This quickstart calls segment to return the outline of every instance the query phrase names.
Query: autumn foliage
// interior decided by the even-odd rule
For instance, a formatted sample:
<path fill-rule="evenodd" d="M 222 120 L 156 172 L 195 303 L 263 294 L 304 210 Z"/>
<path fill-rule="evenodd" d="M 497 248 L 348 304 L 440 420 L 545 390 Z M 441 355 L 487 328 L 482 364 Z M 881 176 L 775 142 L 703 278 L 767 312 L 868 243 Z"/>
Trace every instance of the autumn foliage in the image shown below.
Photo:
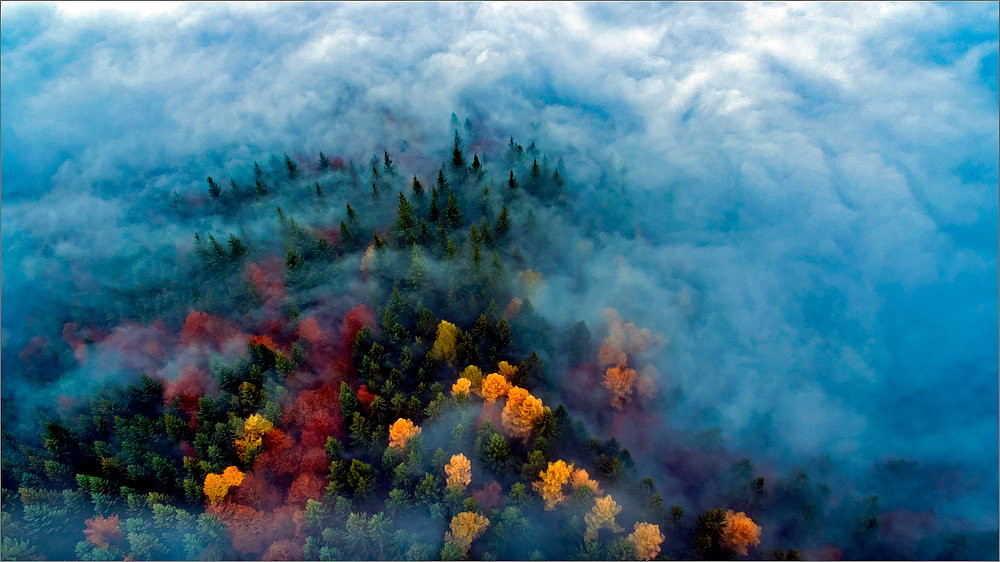
<path fill-rule="evenodd" d="M 445 471 L 447 475 L 447 487 L 457 487 L 463 490 L 471 483 L 471 463 L 467 457 L 463 454 L 458 454 L 452 456 L 448 465 L 445 466 Z"/>
<path fill-rule="evenodd" d="M 502 427 L 513 437 L 526 440 L 529 436 L 535 420 L 541 416 L 544 410 L 541 400 L 534 397 L 526 390 L 515 386 L 510 389 L 507 394 L 507 402 L 502 414 Z"/>
<path fill-rule="evenodd" d="M 598 482 L 590 478 L 588 472 L 584 469 L 576 469 L 571 474 L 569 482 L 574 490 L 587 485 L 595 495 L 600 495 L 602 491 Z"/>
<path fill-rule="evenodd" d="M 97 547 L 108 548 L 112 543 L 119 544 L 123 540 L 123 536 L 120 530 L 120 523 L 118 514 L 108 517 L 97 516 L 91 519 L 85 520 L 86 528 L 84 532 L 86 540 Z"/>
<path fill-rule="evenodd" d="M 471 381 L 463 377 L 458 379 L 457 382 L 452 385 L 452 396 L 456 397 L 463 396 L 468 397 L 471 387 Z"/>
<path fill-rule="evenodd" d="M 438 326 L 436 339 L 432 349 L 432 355 L 438 359 L 449 362 L 453 362 L 456 358 L 456 344 L 459 333 L 459 329 L 453 324 L 446 321 L 442 320 Z"/>
<path fill-rule="evenodd" d="M 245 420 L 243 428 L 243 433 L 241 437 L 235 440 L 234 444 L 241 459 L 245 462 L 249 456 L 259 451 L 262 445 L 264 435 L 273 429 L 273 424 L 262 416 L 258 414 L 254 414 Z"/>
<path fill-rule="evenodd" d="M 546 470 L 540 472 L 539 476 L 541 481 L 533 483 L 534 490 L 540 494 L 545 503 L 545 510 L 552 510 L 560 503 L 564 500 L 562 486 L 568 482 L 573 469 L 572 463 L 568 465 L 563 461 L 559 459 L 556 463 L 549 462 Z"/>
<path fill-rule="evenodd" d="M 410 419 L 400 418 L 389 427 L 389 446 L 399 451 L 404 449 L 407 441 L 414 436 L 421 433 L 421 428 L 414 425 Z"/>
<path fill-rule="evenodd" d="M 238 486 L 243 482 L 244 475 L 236 466 L 231 466 L 226 468 L 223 474 L 208 473 L 206 476 L 203 490 L 210 503 L 214 505 L 219 504 L 226 495 L 231 487 Z"/>
<path fill-rule="evenodd" d="M 636 522 L 634 528 L 634 532 L 630 534 L 628 538 L 636 547 L 639 560 L 650 560 L 658 555 L 660 551 L 660 544 L 665 540 L 665 536 L 659 531 L 659 526 L 643 522 Z"/>
<path fill-rule="evenodd" d="M 598 530 L 602 528 L 608 528 L 615 532 L 620 532 L 625 530 L 615 523 L 615 517 L 622 511 L 622 507 L 615 502 L 609 494 L 607 496 L 595 498 L 595 504 L 590 513 L 585 515 L 585 520 L 587 527 L 585 534 L 585 540 L 592 541 L 597 539 Z"/>
<path fill-rule="evenodd" d="M 636 370 L 628 367 L 628 356 L 641 354 L 653 341 L 662 342 L 662 336 L 653 336 L 648 328 L 638 329 L 634 323 L 624 323 L 615 309 L 609 308 L 604 311 L 605 318 L 608 323 L 610 332 L 599 348 L 598 358 L 602 366 L 607 367 L 604 378 L 604 385 L 611 395 L 611 406 L 619 411 L 632 395 L 637 376 Z M 651 395 L 655 386 L 651 373 L 645 371 L 639 377 L 638 388 L 643 395 Z"/>
<path fill-rule="evenodd" d="M 486 402 L 491 404 L 495 402 L 500 398 L 507 395 L 512 386 L 503 375 L 493 373 L 488 375 L 482 384 L 482 393 Z"/>
<path fill-rule="evenodd" d="M 446 533 L 445 540 L 450 543 L 460 548 L 464 554 L 468 554 L 472 542 L 477 538 L 483 534 L 490 523 L 489 519 L 474 512 L 462 512 L 452 518 L 450 525 L 450 531 Z"/>
<path fill-rule="evenodd" d="M 747 555 L 747 547 L 758 545 L 760 541 L 761 528 L 742 512 L 735 513 L 729 509 L 726 514 L 726 526 L 723 535 L 723 544 L 734 550 L 741 555 Z"/>

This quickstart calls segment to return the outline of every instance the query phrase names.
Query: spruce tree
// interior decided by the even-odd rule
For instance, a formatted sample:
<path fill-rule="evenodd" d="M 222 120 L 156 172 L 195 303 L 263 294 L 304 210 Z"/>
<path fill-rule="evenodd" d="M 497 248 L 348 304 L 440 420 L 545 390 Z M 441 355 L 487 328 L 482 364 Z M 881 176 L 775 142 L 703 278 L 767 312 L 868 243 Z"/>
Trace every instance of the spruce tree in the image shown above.
<path fill-rule="evenodd" d="M 458 207 L 458 204 L 453 191 L 449 193 L 446 211 L 446 222 L 450 228 L 458 228 L 462 223 L 462 214 Z"/>
<path fill-rule="evenodd" d="M 396 168 L 392 161 L 389 157 L 387 151 L 384 151 L 384 171 L 385 175 L 390 176 L 396 176 Z"/>
<path fill-rule="evenodd" d="M 354 238 L 350 230 L 344 221 L 341 221 L 340 228 L 340 235 L 342 243 L 345 248 L 353 248 L 354 242 Z"/>
<path fill-rule="evenodd" d="M 456 129 L 454 132 L 454 141 L 452 163 L 452 167 L 456 170 L 464 170 L 466 163 L 461 148 L 461 139 Z"/>
<path fill-rule="evenodd" d="M 505 240 L 512 226 L 508 211 L 506 206 L 503 206 L 502 211 L 496 222 L 495 229 L 496 236 L 500 240 Z"/>
<path fill-rule="evenodd" d="M 323 154 L 322 150 L 319 154 L 319 170 L 325 170 L 329 168 L 331 163 L 330 163 L 329 159 Z"/>
<path fill-rule="evenodd" d="M 221 194 L 221 187 L 210 177 L 207 178 L 208 186 L 208 191 L 209 195 L 213 198 L 218 198 Z"/>
<path fill-rule="evenodd" d="M 516 179 L 512 170 L 511 169 L 508 182 L 508 186 L 511 191 L 515 191 L 518 187 L 518 183 Z"/>
<path fill-rule="evenodd" d="M 428 219 L 431 223 L 435 223 L 439 221 L 440 215 L 440 211 L 438 201 L 438 192 L 437 188 L 432 188 L 432 192 L 431 201 L 429 209 Z"/>
<path fill-rule="evenodd" d="M 412 186 L 413 192 L 418 196 L 423 196 L 423 187 L 415 174 L 413 177 Z"/>
<path fill-rule="evenodd" d="M 443 168 L 439 170 L 439 174 L 437 180 L 437 189 L 442 191 L 448 187 L 448 183 L 443 172 Z"/>
<path fill-rule="evenodd" d="M 288 170 L 289 178 L 290 180 L 294 180 L 298 175 L 298 165 L 285 153 L 285 164 Z"/>
<path fill-rule="evenodd" d="M 472 165 L 472 169 L 477 172 L 481 170 L 481 164 L 477 154 L 474 154 L 474 159 Z"/>
<path fill-rule="evenodd" d="M 356 210 L 353 209 L 350 204 L 346 204 L 346 213 L 348 221 L 352 224 L 356 223 L 358 218 Z"/>

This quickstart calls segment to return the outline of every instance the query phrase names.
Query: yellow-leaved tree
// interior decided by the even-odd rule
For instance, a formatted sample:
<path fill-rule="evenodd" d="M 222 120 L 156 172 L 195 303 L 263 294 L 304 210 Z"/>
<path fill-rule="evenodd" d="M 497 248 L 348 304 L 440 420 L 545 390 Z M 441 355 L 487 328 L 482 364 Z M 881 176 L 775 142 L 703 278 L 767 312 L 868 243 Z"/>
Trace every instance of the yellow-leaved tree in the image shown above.
<path fill-rule="evenodd" d="M 472 542 L 477 538 L 483 534 L 490 523 L 489 519 L 474 512 L 462 512 L 452 518 L 450 525 L 450 531 L 445 534 L 445 540 L 461 549 L 464 554 L 468 554 Z"/>
<path fill-rule="evenodd" d="M 469 380 L 473 388 L 478 388 L 483 380 L 483 375 L 481 370 L 476 365 L 468 365 L 462 372 L 461 376 Z"/>
<path fill-rule="evenodd" d="M 563 460 L 559 460 L 554 463 L 550 462 L 546 470 L 540 472 L 539 475 L 541 481 L 533 483 L 533 489 L 541 495 L 545 503 L 545 510 L 553 510 L 564 498 L 562 486 L 567 483 L 572 472 L 573 468 L 572 464 L 567 465 Z"/>
<path fill-rule="evenodd" d="M 258 414 L 254 414 L 245 420 L 244 423 L 241 437 L 235 440 L 234 445 L 241 459 L 245 462 L 254 454 L 259 451 L 262 444 L 262 437 L 273 429 L 273 425 L 269 420 Z"/>
<path fill-rule="evenodd" d="M 459 334 L 459 330 L 455 325 L 443 320 L 439 324 L 437 331 L 437 336 L 431 352 L 434 357 L 440 360 L 446 361 L 450 363 L 455 361 L 456 355 L 456 342 Z"/>
<path fill-rule="evenodd" d="M 741 555 L 747 555 L 747 550 L 748 546 L 754 546 L 760 544 L 761 527 L 757 525 L 747 516 L 742 512 L 734 513 L 733 510 L 728 510 L 726 516 L 726 527 L 724 531 L 722 543 L 735 551 Z"/>
<path fill-rule="evenodd" d="M 510 384 L 504 376 L 497 373 L 493 373 L 488 375 L 482 383 L 482 393 L 486 402 L 491 404 L 496 402 L 501 397 L 506 396 L 511 387 Z"/>
<path fill-rule="evenodd" d="M 535 420 L 543 414 L 544 408 L 540 399 L 533 397 L 527 390 L 514 386 L 507 392 L 507 402 L 501 416 L 501 426 L 513 437 L 527 440 L 529 436 Z"/>
<path fill-rule="evenodd" d="M 456 383 L 452 385 L 452 397 L 459 397 L 461 396 L 468 397 L 470 392 L 471 386 L 471 381 L 463 377 L 458 379 Z"/>
<path fill-rule="evenodd" d="M 584 537 L 586 541 L 593 541 L 597 539 L 598 530 L 602 528 L 609 528 L 614 532 L 621 532 L 625 530 L 615 523 L 615 516 L 622 511 L 622 507 L 615 502 L 610 495 L 602 497 L 595 498 L 595 504 L 590 513 L 585 515 L 586 529 Z"/>
<path fill-rule="evenodd" d="M 632 386 L 636 378 L 636 370 L 627 367 L 624 363 L 620 365 L 613 367 L 607 369 L 604 379 L 604 385 L 609 391 L 611 395 L 611 406 L 616 409 L 620 410 L 625 402 L 629 399 L 633 391 Z"/>
<path fill-rule="evenodd" d="M 236 466 L 231 466 L 226 468 L 222 474 L 210 473 L 206 475 L 203 490 L 211 505 L 218 505 L 226 495 L 231 487 L 240 485 L 243 481 L 244 475 Z"/>
<path fill-rule="evenodd" d="M 504 377 L 507 381 L 511 381 L 514 377 L 518 370 L 518 368 L 510 365 L 507 361 L 501 361 L 498 365 L 498 374 Z"/>
<path fill-rule="evenodd" d="M 414 436 L 421 433 L 421 428 L 413 424 L 410 419 L 400 418 L 389 427 L 389 432 L 390 446 L 398 451 L 402 451 L 405 447 L 407 441 Z"/>
<path fill-rule="evenodd" d="M 660 544 L 665 540 L 665 536 L 659 531 L 659 526 L 650 524 L 645 522 L 636 522 L 634 528 L 634 532 L 627 537 L 636 547 L 639 560 L 650 560 L 658 555 L 660 551 Z"/>
<path fill-rule="evenodd" d="M 456 454 L 451 457 L 449 464 L 445 466 L 445 471 L 447 475 L 447 487 L 457 487 L 464 491 L 471 481 L 471 463 L 467 457 L 463 454 Z"/>

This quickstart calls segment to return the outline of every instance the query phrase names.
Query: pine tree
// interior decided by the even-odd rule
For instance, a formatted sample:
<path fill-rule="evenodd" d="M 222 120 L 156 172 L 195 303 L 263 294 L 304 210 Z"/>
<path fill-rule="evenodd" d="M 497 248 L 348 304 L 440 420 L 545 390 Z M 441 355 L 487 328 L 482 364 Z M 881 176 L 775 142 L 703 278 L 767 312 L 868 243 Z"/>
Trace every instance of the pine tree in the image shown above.
<path fill-rule="evenodd" d="M 217 199 L 221 194 L 221 187 L 214 181 L 212 177 L 207 177 L 208 187 L 208 192 L 211 197 Z"/>
<path fill-rule="evenodd" d="M 423 187 L 421 183 L 418 179 L 416 175 L 413 176 L 412 186 L 413 192 L 418 196 L 423 196 Z"/>
<path fill-rule="evenodd" d="M 472 169 L 477 172 L 479 172 L 481 168 L 481 164 L 477 154 L 474 154 L 474 159 L 472 165 Z"/>
<path fill-rule="evenodd" d="M 298 175 L 298 165 L 285 153 L 285 164 L 288 170 L 289 178 L 290 180 L 294 180 Z"/>
<path fill-rule="evenodd" d="M 392 161 L 389 157 L 387 151 L 384 151 L 384 168 L 383 170 L 386 176 L 396 176 L 396 168 Z"/>
<path fill-rule="evenodd" d="M 509 189 L 513 192 L 518 188 L 518 184 L 517 180 L 514 175 L 513 171 L 511 169 L 509 177 L 508 184 Z"/>
<path fill-rule="evenodd" d="M 506 205 L 502 207 L 502 211 L 496 222 L 495 231 L 498 240 L 505 240 L 509 233 L 512 225 Z"/>
<path fill-rule="evenodd" d="M 429 209 L 428 220 L 432 223 L 437 223 L 440 217 L 440 212 L 438 200 L 438 191 L 436 187 L 432 189 L 431 201 Z"/>
<path fill-rule="evenodd" d="M 444 191 L 448 186 L 448 182 L 443 173 L 443 168 L 439 170 L 439 174 L 437 180 L 437 190 Z"/>
<path fill-rule="evenodd" d="M 417 225 L 413 216 L 413 209 L 401 191 L 399 194 L 399 202 L 397 210 L 397 218 L 394 227 L 398 236 L 408 239 L 413 238 L 411 231 Z"/>
<path fill-rule="evenodd" d="M 371 194 L 372 201 L 376 203 L 380 200 L 380 192 L 378 187 L 376 181 L 372 181 L 371 188 L 372 186 Z"/>
<path fill-rule="evenodd" d="M 354 243 L 354 239 L 353 235 L 345 222 L 346 221 L 341 221 L 340 228 L 340 235 L 342 243 L 345 248 L 353 248 Z"/>
<path fill-rule="evenodd" d="M 449 227 L 454 229 L 460 227 L 462 223 L 462 214 L 458 207 L 458 204 L 453 191 L 449 193 L 447 206 L 445 214 L 446 216 L 446 221 Z"/>
<path fill-rule="evenodd" d="M 323 154 L 322 150 L 319 154 L 319 170 L 325 170 L 329 168 L 331 163 L 330 163 L 329 159 Z"/>
<path fill-rule="evenodd" d="M 454 132 L 454 141 L 452 163 L 452 167 L 456 170 L 464 170 L 466 165 L 465 159 L 461 149 L 461 139 L 456 129 Z"/>
<path fill-rule="evenodd" d="M 357 213 L 348 203 L 346 206 L 346 213 L 348 221 L 352 224 L 356 224 L 357 220 Z"/>
<path fill-rule="evenodd" d="M 315 190 L 318 198 L 322 198 L 323 196 L 322 190 L 318 182 L 315 185 Z"/>

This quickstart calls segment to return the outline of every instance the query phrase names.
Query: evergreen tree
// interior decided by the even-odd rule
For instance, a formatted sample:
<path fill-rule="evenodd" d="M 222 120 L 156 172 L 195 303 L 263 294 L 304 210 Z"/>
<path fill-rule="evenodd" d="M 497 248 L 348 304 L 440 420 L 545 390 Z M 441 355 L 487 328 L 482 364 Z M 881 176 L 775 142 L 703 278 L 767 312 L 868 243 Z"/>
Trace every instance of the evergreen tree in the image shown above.
<path fill-rule="evenodd" d="M 318 182 L 316 182 L 315 186 L 315 190 L 318 198 L 322 198 L 323 197 L 323 193 L 321 188 Z"/>
<path fill-rule="evenodd" d="M 384 151 L 384 170 L 385 175 L 390 176 L 396 176 L 396 167 L 392 161 L 389 157 L 387 151 Z"/>
<path fill-rule="evenodd" d="M 207 177 L 208 187 L 208 192 L 211 197 L 217 199 L 221 194 L 221 187 L 214 181 L 212 177 Z"/>
<path fill-rule="evenodd" d="M 514 175 L 513 171 L 511 169 L 509 177 L 508 184 L 509 189 L 513 192 L 518 188 L 518 184 L 517 180 Z"/>
<path fill-rule="evenodd" d="M 414 193 L 419 196 L 423 196 L 423 187 L 421 183 L 418 179 L 414 174 L 412 182 L 412 188 Z"/>
<path fill-rule="evenodd" d="M 352 224 L 356 224 L 358 216 L 356 211 L 352 208 L 350 204 L 346 204 L 346 213 L 348 221 Z"/>
<path fill-rule="evenodd" d="M 437 180 L 437 189 L 443 192 L 448 186 L 448 182 L 443 173 L 443 168 L 439 170 L 439 174 Z"/>
<path fill-rule="evenodd" d="M 495 232 L 498 240 L 505 240 L 509 233 L 512 225 L 506 205 L 502 207 L 502 211 L 497 220 L 495 227 Z"/>
<path fill-rule="evenodd" d="M 320 170 L 324 170 L 329 169 L 331 164 L 329 160 L 322 151 L 319 154 L 319 166 L 318 166 Z"/>
<path fill-rule="evenodd" d="M 472 168 L 475 172 L 479 172 L 481 169 L 481 164 L 477 154 L 474 154 L 474 159 L 472 164 Z"/>
<path fill-rule="evenodd" d="M 452 162 L 453 169 L 464 171 L 466 164 L 463 153 L 461 149 L 461 139 L 456 129 L 454 132 L 454 140 Z"/>
<path fill-rule="evenodd" d="M 371 188 L 371 197 L 373 202 L 377 203 L 380 199 L 380 192 L 378 187 L 376 181 L 372 181 Z"/>
<path fill-rule="evenodd" d="M 353 248 L 354 244 L 354 237 L 347 225 L 344 221 L 341 221 L 340 228 L 340 235 L 342 244 L 346 248 Z"/>
<path fill-rule="evenodd" d="M 449 227 L 454 229 L 460 227 L 462 224 L 462 214 L 458 207 L 458 203 L 453 191 L 449 193 L 447 206 L 445 214 L 446 216 L 446 221 Z"/>
<path fill-rule="evenodd" d="M 402 192 L 399 192 L 399 202 L 397 210 L 397 218 L 394 225 L 394 229 L 399 237 L 408 241 L 413 238 L 411 230 L 417 225 L 413 216 L 413 209 Z"/>
<path fill-rule="evenodd" d="M 285 153 L 285 164 L 287 168 L 290 180 L 294 180 L 298 175 L 298 165 Z"/>
<path fill-rule="evenodd" d="M 438 191 L 436 187 L 432 189 L 431 201 L 429 209 L 428 220 L 432 223 L 437 223 L 440 217 L 440 212 L 438 200 Z"/>

